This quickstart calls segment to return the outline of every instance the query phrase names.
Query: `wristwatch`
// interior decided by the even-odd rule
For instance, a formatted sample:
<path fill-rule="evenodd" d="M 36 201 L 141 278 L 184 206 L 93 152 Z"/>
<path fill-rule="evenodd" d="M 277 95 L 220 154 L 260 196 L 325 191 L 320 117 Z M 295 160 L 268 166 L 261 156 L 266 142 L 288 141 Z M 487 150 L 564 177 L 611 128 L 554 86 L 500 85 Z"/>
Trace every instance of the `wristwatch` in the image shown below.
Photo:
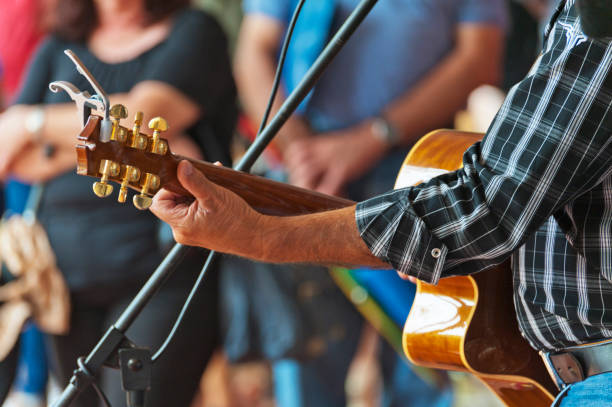
<path fill-rule="evenodd" d="M 51 158 L 55 152 L 55 145 L 48 143 L 43 143 L 42 136 L 42 132 L 45 119 L 45 113 L 43 107 L 39 106 L 36 106 L 27 114 L 24 125 L 25 129 L 31 137 L 32 142 L 43 145 L 43 154 L 45 158 Z"/>
<path fill-rule="evenodd" d="M 40 142 L 42 138 L 42 130 L 45 119 L 45 115 L 44 110 L 41 106 L 36 106 L 26 116 L 24 125 L 26 130 L 29 134 L 31 136 L 31 140 L 36 143 Z"/>
<path fill-rule="evenodd" d="M 392 147 L 398 145 L 400 141 L 400 135 L 387 119 L 382 116 L 378 116 L 373 119 L 371 126 L 371 132 L 373 136 L 380 140 L 389 147 Z"/>

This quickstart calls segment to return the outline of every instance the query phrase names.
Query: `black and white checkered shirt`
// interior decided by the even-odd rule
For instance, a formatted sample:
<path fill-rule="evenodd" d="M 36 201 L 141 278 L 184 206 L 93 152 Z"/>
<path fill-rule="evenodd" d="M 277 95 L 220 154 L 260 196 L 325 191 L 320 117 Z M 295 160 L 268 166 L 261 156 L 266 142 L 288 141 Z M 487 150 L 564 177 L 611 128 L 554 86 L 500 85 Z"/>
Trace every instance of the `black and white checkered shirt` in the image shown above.
<path fill-rule="evenodd" d="M 589 39 L 582 33 L 573 0 L 569 0 L 560 7 L 545 43 L 543 52 L 526 78 L 512 88 L 482 142 L 474 145 L 463 155 L 464 169 L 432 179 L 416 187 L 394 191 L 361 203 L 357 206 L 356 219 L 361 235 L 373 253 L 401 272 L 435 284 L 440 277 L 469 274 L 486 269 L 512 256 L 516 308 L 523 333 L 535 348 L 553 350 L 576 344 L 612 337 L 612 41 Z"/>

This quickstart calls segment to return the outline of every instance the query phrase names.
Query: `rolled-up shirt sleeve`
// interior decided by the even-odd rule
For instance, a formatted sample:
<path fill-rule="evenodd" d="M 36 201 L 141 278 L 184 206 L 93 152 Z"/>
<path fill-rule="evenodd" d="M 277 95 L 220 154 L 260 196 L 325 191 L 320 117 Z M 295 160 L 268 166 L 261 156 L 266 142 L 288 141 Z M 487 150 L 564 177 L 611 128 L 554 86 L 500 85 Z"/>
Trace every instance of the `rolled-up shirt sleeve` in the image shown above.
<path fill-rule="evenodd" d="M 414 276 L 429 283 L 436 283 L 440 277 L 447 251 L 446 246 L 431 234 L 422 220 L 412 212 L 406 198 L 407 191 L 399 190 L 359 203 L 357 207 L 356 216 L 357 225 L 361 236 L 375 256 L 388 263 L 401 273 Z"/>
<path fill-rule="evenodd" d="M 501 109 L 481 143 L 474 144 L 463 154 L 463 168 L 434 178 L 420 185 L 391 192 L 357 204 L 356 222 L 361 236 L 373 254 L 403 273 L 434 284 L 442 277 L 474 273 L 501 263 L 551 216 L 570 236 L 578 213 L 588 223 L 589 207 L 572 212 L 571 206 L 612 176 L 612 73 L 612 44 L 608 41 L 597 41 L 586 38 L 581 32 L 578 20 L 567 18 L 555 27 L 566 44 L 549 44 L 526 78 L 511 89 Z M 589 239 L 582 239 L 584 252 L 593 244 Z"/>

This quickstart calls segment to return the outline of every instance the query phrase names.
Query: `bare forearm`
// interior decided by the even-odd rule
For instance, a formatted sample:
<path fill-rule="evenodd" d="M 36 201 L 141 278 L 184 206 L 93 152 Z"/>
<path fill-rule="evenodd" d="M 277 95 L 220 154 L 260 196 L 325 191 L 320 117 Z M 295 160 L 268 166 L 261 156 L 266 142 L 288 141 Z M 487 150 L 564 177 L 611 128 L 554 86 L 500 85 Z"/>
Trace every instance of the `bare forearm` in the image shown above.
<path fill-rule="evenodd" d="M 0 116 L 0 130 L 9 136 L 5 141 L 5 149 L 0 151 L 0 179 L 10 173 L 28 181 L 42 181 L 64 172 L 76 166 L 76 157 L 74 151 L 77 136 L 81 130 L 82 122 L 73 103 L 31 106 L 27 105 L 15 105 Z M 145 111 L 145 124 L 151 117 L 162 116 L 170 123 L 170 129 L 162 135 L 168 139 L 173 150 L 185 156 L 198 157 L 199 151 L 196 145 L 183 138 L 183 131 L 194 122 L 202 113 L 196 104 L 172 86 L 160 82 L 148 81 L 136 85 L 129 93 L 110 95 L 111 103 L 119 103 L 128 107 L 133 115 L 137 111 Z M 30 117 L 40 119 L 39 110 L 43 112 L 42 127 L 38 130 L 29 130 L 27 124 Z M 45 158 L 42 152 L 43 146 L 51 146 L 56 152 L 52 158 Z M 123 126 L 132 127 L 129 119 L 122 122 Z"/>
<path fill-rule="evenodd" d="M 274 56 L 265 50 L 249 47 L 248 44 L 239 44 L 234 65 L 234 69 L 236 82 L 243 108 L 249 117 L 253 120 L 259 122 L 264 115 L 267 99 L 273 86 L 275 68 L 274 63 Z M 284 98 L 284 92 L 281 86 L 274 102 L 273 109 L 278 110 Z"/>
<path fill-rule="evenodd" d="M 21 153 L 19 157 L 14 162 L 10 169 L 10 174 L 23 182 L 30 183 L 44 182 L 70 170 L 76 166 L 76 153 L 74 147 L 68 148 L 56 148 L 52 156 L 48 158 L 45 154 L 45 148 L 41 145 L 31 145 Z"/>
<path fill-rule="evenodd" d="M 128 93 L 110 95 L 110 104 L 124 104 L 129 110 L 130 116 L 121 123 L 125 126 L 131 127 L 131 120 L 137 111 L 144 111 L 144 122 L 143 131 L 147 131 L 146 124 L 148 120 L 156 116 L 163 116 L 170 125 L 169 130 L 162 136 L 170 140 L 179 135 L 198 118 L 201 113 L 198 106 L 175 88 L 164 83 L 153 81 L 139 83 Z M 73 103 L 40 106 L 44 109 L 45 122 L 42 129 L 41 142 L 53 145 L 59 148 L 68 147 L 74 147 L 76 136 L 81 130 L 81 120 Z"/>
<path fill-rule="evenodd" d="M 44 182 L 75 168 L 77 164 L 77 156 L 75 148 L 76 138 L 71 146 L 54 147 L 52 156 L 45 155 L 47 147 L 40 144 L 30 144 L 14 161 L 10 169 L 11 175 L 24 182 L 29 183 L 33 183 Z M 198 159 L 202 158 L 198 148 L 193 141 L 186 136 L 181 136 L 170 139 L 170 147 L 175 154 Z"/>
<path fill-rule="evenodd" d="M 245 21 L 241 30 L 234 63 L 234 69 L 236 81 L 243 107 L 247 115 L 254 123 L 259 124 L 264 116 L 271 90 L 273 85 L 276 67 L 276 55 L 282 33 L 282 27 L 278 22 L 259 16 L 254 17 L 250 16 Z M 309 131 L 305 122 L 298 117 L 292 116 L 285 124 L 273 141 L 282 151 L 293 139 L 307 136 Z M 274 101 L 271 113 L 275 114 L 280 108 L 285 98 L 285 92 L 281 86 Z M 262 28 L 265 32 L 261 33 Z"/>
<path fill-rule="evenodd" d="M 474 28 L 465 28 L 460 32 L 458 41 L 465 45 L 459 45 L 436 67 L 432 70 L 415 86 L 404 95 L 388 106 L 385 111 L 385 117 L 402 133 L 404 144 L 411 144 L 426 131 L 446 125 L 452 121 L 454 114 L 464 106 L 470 92 L 481 84 L 496 84 L 500 76 L 500 68 L 503 37 L 501 30 L 495 27 L 478 26 Z"/>
<path fill-rule="evenodd" d="M 256 233 L 258 241 L 255 245 L 258 249 L 258 260 L 279 263 L 299 263 L 303 262 L 325 264 L 360 265 L 387 269 L 389 265 L 374 257 L 359 235 L 355 220 L 355 205 L 342 209 L 303 216 L 289 217 L 273 217 L 263 216 L 259 221 L 260 231 Z M 242 254 L 249 257 L 253 252 Z M 254 246 L 250 246 L 248 250 L 252 250 Z"/>
<path fill-rule="evenodd" d="M 176 241 L 181 244 L 204 247 L 213 250 L 268 262 L 284 263 L 301 262 L 328 264 L 345 264 L 364 265 L 383 268 L 389 266 L 372 255 L 359 234 L 355 219 L 355 206 L 309 215 L 289 217 L 266 216 L 257 212 L 235 193 L 218 185 L 213 183 L 186 161 L 179 163 L 177 174 L 179 182 L 196 200 L 188 200 L 183 197 L 163 189 L 156 194 L 150 211 L 171 226 Z"/>
<path fill-rule="evenodd" d="M 272 59 L 259 56 L 253 58 L 258 62 L 245 64 L 249 69 L 249 79 L 237 80 L 239 92 L 241 96 L 242 105 L 251 121 L 258 126 L 264 115 L 270 93 L 273 85 L 275 68 L 272 63 Z M 287 121 L 274 139 L 274 143 L 283 151 L 292 140 L 303 137 L 309 133 L 308 127 L 303 120 L 296 116 L 292 116 Z M 280 108 L 285 99 L 285 93 L 281 86 L 274 101 L 269 119 L 273 117 Z"/>

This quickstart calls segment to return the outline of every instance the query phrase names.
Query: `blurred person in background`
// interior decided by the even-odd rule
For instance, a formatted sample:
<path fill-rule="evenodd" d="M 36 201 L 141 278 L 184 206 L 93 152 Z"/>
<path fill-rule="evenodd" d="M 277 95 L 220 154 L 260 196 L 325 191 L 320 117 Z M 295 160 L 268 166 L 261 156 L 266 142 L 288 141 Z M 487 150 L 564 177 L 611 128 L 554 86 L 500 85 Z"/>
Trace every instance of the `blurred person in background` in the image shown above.
<path fill-rule="evenodd" d="M 161 226 L 152 215 L 118 203 L 113 198 L 99 199 L 91 192 L 91 181 L 74 173 L 75 161 L 74 143 L 81 126 L 74 105 L 65 93 L 52 94 L 47 83 L 57 80 L 70 81 L 82 90 L 93 91 L 62 51 L 68 48 L 76 53 L 110 95 L 111 103 L 123 103 L 133 116 L 136 111 L 144 111 L 145 125 L 151 117 L 163 116 L 171 127 L 164 135 L 175 153 L 229 163 L 229 145 L 235 119 L 235 92 L 224 35 L 215 20 L 205 13 L 191 9 L 188 0 L 165 1 L 161 0 L 58 0 L 54 13 L 53 33 L 38 50 L 15 105 L 0 116 L 0 131 L 4 146 L 0 154 L 0 178 L 11 176 L 28 183 L 45 182 L 45 188 L 38 217 L 47 231 L 60 268 L 70 289 L 73 309 L 69 336 L 51 338 L 62 386 L 70 378 L 78 357 L 87 354 L 116 319 L 159 263 L 170 242 L 157 237 Z M 147 406 L 188 406 L 195 393 L 201 374 L 217 340 L 216 278 L 213 273 L 192 307 L 173 342 L 154 366 L 152 388 L 147 397 Z M 204 251 L 193 249 L 180 268 L 145 309 L 127 335 L 135 343 L 157 349 L 165 339 L 204 260 Z M 114 407 L 125 403 L 118 372 L 105 369 L 101 376 L 102 388 Z M 74 405 L 91 407 L 98 404 L 95 392 L 88 388 Z M 42 152 L 53 150 L 50 156 Z"/>
<path fill-rule="evenodd" d="M 486 132 L 510 88 L 525 77 L 532 66 L 542 48 L 542 42 L 546 25 L 553 13 L 560 0 L 507 0 L 510 22 L 506 37 L 503 70 L 503 79 L 497 86 L 483 85 L 474 90 L 469 96 L 465 112 L 460 112 L 455 118 L 455 126 L 458 130 L 480 132 Z"/>
<path fill-rule="evenodd" d="M 12 350 L 4 359 L 0 361 L 0 405 L 2 405 L 5 399 L 8 394 L 14 378 L 16 368 L 18 351 L 18 346 L 14 346 Z M 0 65 L 0 103 L 1 105 L 0 112 L 4 110 L 4 92 L 2 91 L 4 82 L 3 71 L 2 65 Z M 0 183 L 0 210 L 4 213 L 4 187 L 2 183 Z M 3 271 L 0 271 L 0 284 L 5 284 L 8 279 L 8 275 L 5 276 Z"/>
<path fill-rule="evenodd" d="M 511 22 L 507 37 L 503 80 L 500 87 L 506 92 L 526 75 L 541 49 L 545 25 L 550 18 L 559 0 L 509 0 L 508 5 Z"/>
<path fill-rule="evenodd" d="M 234 55 L 233 54 L 242 17 L 242 0 L 195 0 L 194 4 L 213 15 L 223 27 L 228 39 L 230 55 Z"/>
<path fill-rule="evenodd" d="M 506 12 L 506 3 L 502 0 L 423 1 L 407 2 L 397 0 L 378 3 L 323 75 L 307 100 L 281 130 L 274 142 L 282 163 L 278 166 L 292 184 L 329 194 L 342 195 L 358 201 L 391 189 L 398 170 L 411 145 L 429 130 L 448 126 L 457 110 L 462 108 L 470 91 L 482 84 L 496 84 L 500 82 Z M 245 16 L 238 42 L 234 66 L 241 101 L 248 116 L 257 124 L 261 119 L 272 84 L 279 48 L 296 1 L 290 0 L 271 2 L 260 0 L 244 0 Z M 293 38 L 283 77 L 284 90 L 274 104 L 277 110 L 284 98 L 297 84 L 329 37 L 355 7 L 352 1 L 313 2 L 311 16 L 306 2 Z M 342 405 L 342 399 L 338 399 L 350 360 L 330 352 L 306 364 L 293 361 L 296 370 L 302 373 L 294 392 L 283 391 L 287 406 Z M 395 374 L 403 375 L 405 387 L 389 390 L 386 405 L 449 405 L 449 399 L 415 377 L 406 380 L 405 365 L 396 358 L 382 357 L 389 362 L 382 368 L 385 381 L 391 383 Z M 317 362 L 330 367 L 319 377 L 308 372 L 315 370 Z M 357 346 L 354 342 L 343 350 L 350 355 Z M 318 389 L 316 402 L 311 399 L 313 387 Z M 283 380 L 279 371 L 275 370 L 277 385 Z M 410 391 L 407 383 L 419 389 L 416 393 Z M 321 403 L 321 395 L 328 396 L 327 403 Z M 386 345 L 382 352 L 393 352 Z"/>
<path fill-rule="evenodd" d="M 482 143 L 472 145 L 463 156 L 464 167 L 417 186 L 393 191 L 345 209 L 318 214 L 285 218 L 260 216 L 234 194 L 210 182 L 185 162 L 179 168 L 179 180 L 199 200 L 189 204 L 168 192 L 157 195 L 152 211 L 170 222 L 179 242 L 211 247 L 216 250 L 271 261 L 312 261 L 369 264 L 377 268 L 389 262 L 405 277 L 417 277 L 432 284 L 451 275 L 476 273 L 513 255 L 514 287 L 517 317 L 523 335 L 546 359 L 559 357 L 563 362 L 547 362 L 548 369 L 561 391 L 553 406 L 611 405 L 611 371 L 596 355 L 609 351 L 612 323 L 604 305 L 610 295 L 610 257 L 603 254 L 609 252 L 610 219 L 604 208 L 610 207 L 610 127 L 610 75 L 612 64 L 610 24 L 612 10 L 607 1 L 584 2 L 562 1 L 546 31 L 545 48 L 528 77 L 514 86 Z M 252 241 L 267 235 L 277 236 L 254 250 L 231 238 L 242 234 Z M 242 226 L 227 234 L 209 233 L 237 219 Z M 552 282 L 567 289 L 555 291 L 545 302 L 532 294 L 550 292 Z M 578 347 L 587 357 L 578 362 Z M 562 363 L 572 360 L 571 370 Z M 235 210 L 220 212 L 219 207 Z"/>
<path fill-rule="evenodd" d="M 2 4 L 2 11 L 0 15 L 0 113 L 14 101 L 23 78 L 28 62 L 42 39 L 47 28 L 51 24 L 49 12 L 54 5 L 55 0 L 5 0 Z M 24 330 L 21 341 L 16 345 L 6 361 L 0 364 L 0 404 L 13 383 L 13 379 L 18 368 L 17 380 L 9 403 L 16 403 L 22 407 L 42 405 L 47 381 L 47 361 L 43 336 L 34 323 L 28 323 Z M 22 213 L 29 191 L 29 186 L 12 179 L 7 181 L 0 192 L 0 209 L 11 214 Z M 17 357 L 19 353 L 19 369 L 17 365 Z M 9 278 L 5 273 L 5 280 Z"/>

